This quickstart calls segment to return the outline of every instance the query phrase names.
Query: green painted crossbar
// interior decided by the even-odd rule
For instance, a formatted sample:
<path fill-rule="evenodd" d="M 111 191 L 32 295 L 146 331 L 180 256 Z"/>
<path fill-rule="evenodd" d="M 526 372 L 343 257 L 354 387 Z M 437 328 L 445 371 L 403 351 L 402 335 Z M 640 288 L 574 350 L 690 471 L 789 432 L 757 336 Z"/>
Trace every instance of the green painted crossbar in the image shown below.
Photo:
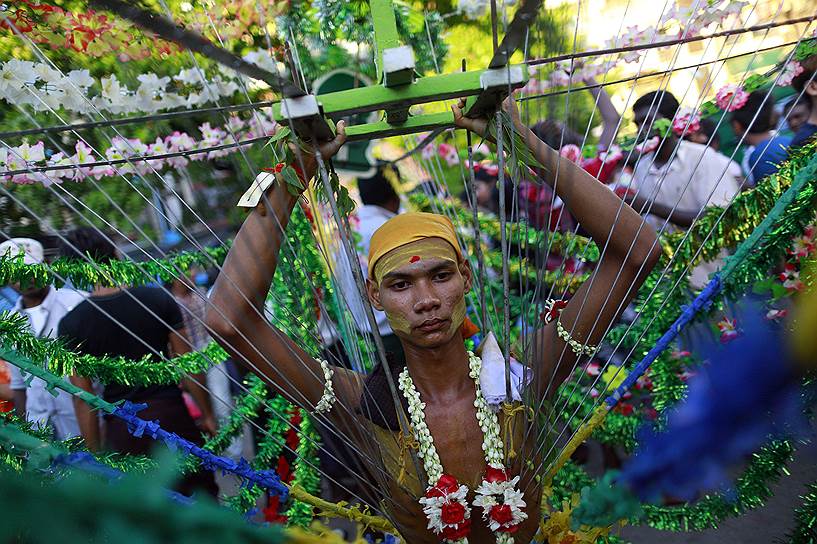
<path fill-rule="evenodd" d="M 384 120 L 347 127 L 347 134 L 350 140 L 365 140 L 419 132 L 453 126 L 453 115 L 449 112 L 434 114 L 408 115 L 411 106 L 465 97 L 469 99 L 465 114 L 472 117 L 491 113 L 511 90 L 524 86 L 529 77 L 526 65 L 502 65 L 487 69 L 415 78 L 413 55 L 408 47 L 400 45 L 392 0 L 370 0 L 371 14 L 373 20 L 378 84 L 354 89 L 290 99 L 286 98 L 273 106 L 273 118 L 283 124 L 292 123 L 297 134 L 303 138 L 329 139 L 333 135 L 325 118 L 338 119 L 361 113 L 385 111 Z M 526 4 L 538 4 L 529 0 Z"/>

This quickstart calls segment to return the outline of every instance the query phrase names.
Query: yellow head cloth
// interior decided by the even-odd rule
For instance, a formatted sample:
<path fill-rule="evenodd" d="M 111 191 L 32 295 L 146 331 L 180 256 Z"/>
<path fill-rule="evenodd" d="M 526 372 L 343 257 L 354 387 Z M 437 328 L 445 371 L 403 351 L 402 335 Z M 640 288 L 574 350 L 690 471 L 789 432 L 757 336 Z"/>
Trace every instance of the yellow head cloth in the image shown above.
<path fill-rule="evenodd" d="M 422 212 L 412 212 L 395 216 L 385 223 L 375 231 L 370 241 L 370 247 L 368 261 L 369 280 L 375 281 L 375 268 L 378 262 L 384 255 L 397 248 L 414 242 L 431 238 L 441 238 L 450 244 L 461 261 L 463 257 L 458 243 L 454 226 L 448 218 L 440 215 Z"/>

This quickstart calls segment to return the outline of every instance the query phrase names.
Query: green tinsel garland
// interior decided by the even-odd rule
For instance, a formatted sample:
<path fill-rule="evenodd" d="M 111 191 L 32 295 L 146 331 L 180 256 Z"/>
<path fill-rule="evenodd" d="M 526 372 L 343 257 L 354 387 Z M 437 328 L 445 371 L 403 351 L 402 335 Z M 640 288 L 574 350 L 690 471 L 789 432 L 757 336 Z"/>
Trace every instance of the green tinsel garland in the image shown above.
<path fill-rule="evenodd" d="M 785 472 L 785 465 L 791 458 L 794 448 L 789 441 L 774 441 L 753 455 L 750 463 L 735 484 L 735 497 L 727 498 L 720 494 L 707 496 L 691 504 L 679 506 L 666 506 L 644 505 L 645 518 L 647 523 L 656 529 L 674 531 L 704 530 L 717 527 L 719 522 L 729 517 L 734 516 L 763 505 L 772 494 L 770 485 L 779 479 Z"/>
<path fill-rule="evenodd" d="M 233 409 L 227 421 L 221 423 L 215 436 L 206 439 L 202 448 L 220 455 L 242 431 L 246 422 L 251 421 L 256 417 L 260 407 L 264 406 L 268 393 L 268 389 L 264 383 L 258 376 L 251 374 L 244 381 L 248 390 L 235 400 Z M 201 464 L 196 456 L 189 456 L 182 469 L 185 473 L 195 470 Z"/>
<path fill-rule="evenodd" d="M 795 510 L 795 516 L 796 526 L 788 535 L 786 541 L 790 544 L 813 544 L 817 543 L 817 482 L 808 485 L 806 492 L 801 498 L 803 499 L 803 504 Z"/>
<path fill-rule="evenodd" d="M 251 464 L 254 469 L 259 470 L 272 468 L 281 453 L 285 441 L 284 434 L 289 428 L 291 405 L 282 395 L 275 395 L 271 401 L 266 404 L 266 426 L 265 431 L 258 443 L 256 454 Z M 254 484 L 248 487 L 241 488 L 237 494 L 227 499 L 227 504 L 232 508 L 240 512 L 246 512 L 254 508 L 264 489 Z"/>
<path fill-rule="evenodd" d="M 265 405 L 268 393 L 267 385 L 257 376 L 251 373 L 245 380 L 245 385 L 249 390 L 235 400 L 233 409 L 228 419 L 220 425 L 218 433 L 206 442 L 204 449 L 214 452 L 219 453 L 228 447 L 232 441 L 242 430 L 247 421 L 252 421 L 257 415 L 259 408 Z"/>
<path fill-rule="evenodd" d="M 274 544 L 288 541 L 285 532 L 276 527 L 264 527 L 248 524 L 243 518 L 211 501 L 200 500 L 194 505 L 184 506 L 173 503 L 166 495 L 166 490 L 172 483 L 174 465 L 169 458 L 147 477 L 142 474 L 126 474 L 113 485 L 100 482 L 96 477 L 72 471 L 55 482 L 36 473 L 19 474 L 0 469 L 0 510 L 3 514 L 3 522 L 0 526 L 0 542 L 76 542 L 91 543 L 116 542 L 122 544 L 158 544 L 170 541 L 191 544 L 215 543 L 222 544 Z"/>
<path fill-rule="evenodd" d="M 814 216 L 814 206 L 817 177 L 813 175 L 817 167 L 812 159 L 817 149 L 817 143 L 812 143 L 802 148 L 773 175 L 766 178 L 754 189 L 740 194 L 719 223 L 715 225 L 723 210 L 718 207 L 709 208 L 691 230 L 688 238 L 675 253 L 676 264 L 668 271 L 660 264 L 648 277 L 635 300 L 640 317 L 632 327 L 620 325 L 612 329 L 605 340 L 611 344 L 621 343 L 620 351 L 635 348 L 629 362 L 631 364 L 643 357 L 680 314 L 689 297 L 688 281 L 684 272 L 685 263 L 700 261 L 691 259 L 694 251 L 703 246 L 706 258 L 713 258 L 724 248 L 730 248 L 747 239 L 754 229 L 766 216 L 798 174 L 808 177 L 806 184 L 760 244 L 748 253 L 729 278 L 721 297 L 740 294 L 756 281 L 766 276 L 785 254 L 793 239 Z M 651 370 L 650 376 L 658 385 L 658 405 L 665 407 L 683 397 L 685 387 L 675 376 L 676 365 L 668 361 L 669 354 L 664 353 Z M 635 445 L 633 432 L 641 422 L 637 416 L 626 416 L 631 422 L 609 420 L 593 437 L 607 443 L 622 444 L 629 450 Z M 667 236 L 663 247 L 677 247 L 684 232 Z M 579 397 L 574 390 L 559 391 L 560 399 L 570 402 Z M 580 409 L 581 413 L 588 413 L 591 405 Z M 650 298 L 644 300 L 657 284 L 657 288 Z M 707 239 L 708 233 L 714 229 L 714 234 Z"/>
<path fill-rule="evenodd" d="M 310 414 L 306 410 L 300 409 L 302 421 L 298 434 L 299 442 L 296 451 L 296 458 L 293 471 L 294 475 L 292 486 L 298 485 L 309 493 L 315 495 L 320 491 L 320 478 L 317 473 L 316 468 L 319 462 L 317 455 L 320 442 L 320 438 L 311 420 Z M 286 514 L 288 519 L 287 526 L 307 527 L 312 521 L 314 514 L 312 506 L 294 499 Z"/>
<path fill-rule="evenodd" d="M 177 253 L 165 258 L 141 262 L 127 260 L 113 261 L 109 263 L 99 263 L 84 259 L 66 258 L 59 258 L 49 264 L 24 264 L 22 254 L 15 257 L 0 256 L 0 285 L 19 283 L 24 286 L 35 286 L 40 287 L 48 285 L 62 286 L 65 282 L 69 282 L 77 289 L 90 290 L 95 285 L 111 287 L 126 285 L 136 286 L 149 284 L 156 281 L 169 282 L 179 276 L 179 270 L 186 271 L 193 266 L 212 267 L 214 262 L 222 263 L 229 249 L 229 241 L 227 245 L 214 248 L 205 248 L 204 252 L 194 251 L 186 251 Z"/>
<path fill-rule="evenodd" d="M 46 469 L 57 455 L 79 452 L 87 452 L 82 439 L 78 437 L 59 442 L 52 442 L 51 431 L 46 428 L 42 429 L 35 427 L 32 423 L 22 420 L 10 413 L 2 413 L 0 417 L 0 463 L 15 470 Z M 125 455 L 117 453 L 93 453 L 94 458 L 101 463 L 123 472 L 144 473 L 156 467 L 155 459 L 139 455 Z"/>
<path fill-rule="evenodd" d="M 563 255 L 577 256 L 586 253 L 585 260 L 589 262 L 596 262 L 599 257 L 599 251 L 596 245 L 588 238 L 571 233 L 564 233 L 535 229 L 523 223 L 515 222 L 506 222 L 506 228 L 507 238 L 509 245 L 520 245 L 525 248 L 550 248 L 551 253 Z M 450 201 L 430 197 L 421 193 L 416 193 L 409 196 L 409 203 L 417 210 L 434 213 L 438 213 L 455 218 L 458 225 L 464 228 L 472 229 L 474 225 L 472 211 Z M 495 240 L 499 240 L 501 236 L 501 225 L 498 218 L 479 211 L 477 215 L 481 233 Z M 473 237 L 469 235 L 468 240 L 473 242 Z"/>
<path fill-rule="evenodd" d="M 213 342 L 200 351 L 187 353 L 174 358 L 158 360 L 148 357 L 135 361 L 120 357 L 98 357 L 76 353 L 66 348 L 63 342 L 58 339 L 42 338 L 37 337 L 30 332 L 27 319 L 18 313 L 0 313 L 0 339 L 4 344 L 15 346 L 18 352 L 35 361 L 43 361 L 49 370 L 62 376 L 74 373 L 96 379 L 104 383 L 118 383 L 131 386 L 144 386 L 179 383 L 183 377 L 189 374 L 203 372 L 215 364 L 225 361 L 229 357 L 222 347 Z"/>

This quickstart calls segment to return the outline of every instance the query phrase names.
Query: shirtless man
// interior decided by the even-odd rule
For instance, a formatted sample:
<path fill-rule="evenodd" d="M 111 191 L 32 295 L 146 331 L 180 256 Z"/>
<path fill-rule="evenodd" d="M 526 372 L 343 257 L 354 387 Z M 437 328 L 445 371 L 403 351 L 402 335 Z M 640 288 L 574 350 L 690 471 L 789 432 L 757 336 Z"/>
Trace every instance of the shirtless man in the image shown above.
<path fill-rule="evenodd" d="M 397 216 L 373 235 L 367 283 L 369 300 L 376 309 L 385 311 L 404 348 L 408 373 L 424 404 L 424 418 L 445 473 L 468 487 L 467 508 L 471 508 L 469 540 L 473 543 L 494 543 L 497 537 L 484 520 L 481 509 L 472 506 L 474 491 L 486 475 L 486 455 L 482 447 L 484 434 L 477 420 L 475 381 L 469 375 L 469 355 L 458 332 L 464 317 L 464 297 L 472 285 L 472 272 L 451 235 L 453 228 L 445 219 Z M 510 107 L 515 129 L 549 175 L 548 183 L 553 184 L 552 174 L 559 171 L 555 191 L 605 254 L 591 277 L 577 291 L 558 318 L 537 330 L 527 363 L 533 374 L 531 395 L 535 404 L 562 382 L 582 352 L 581 345 L 597 344 L 620 310 L 624 308 L 660 257 L 655 232 L 611 191 L 574 163 L 559 159 L 559 154 L 540 141 L 521 121 L 512 102 Z M 235 239 L 213 293 L 206 324 L 236 360 L 245 363 L 292 402 L 313 410 L 326 393 L 323 366 L 263 318 L 263 304 L 275 272 L 284 229 L 297 200 L 283 186 L 273 183 L 262 203 L 249 215 Z M 427 528 L 428 521 L 418 500 L 427 490 L 410 477 L 409 485 L 398 485 L 395 464 L 382 459 L 392 480 L 382 487 L 382 507 L 408 543 L 438 543 L 444 539 Z M 363 407 L 373 395 L 362 394 L 377 372 L 365 379 L 352 371 L 335 368 L 332 383 L 337 402 L 327 416 L 340 429 L 348 429 L 350 413 L 371 414 L 371 406 Z M 533 470 L 522 471 L 524 453 L 507 466 L 508 477 L 524 475 L 516 487 L 524 492 L 526 518 L 513 530 L 516 543 L 528 543 L 538 528 L 541 489 L 529 484 Z M 365 452 L 392 435 L 380 422 L 368 433 L 349 432 L 349 437 Z M 452 108 L 457 126 L 485 137 L 488 120 L 464 118 L 461 103 Z M 345 141 L 345 126 L 338 122 L 336 139 L 319 146 L 325 160 L 334 155 Z M 303 156 L 305 178 L 316 175 L 316 158 Z M 440 234 L 413 235 L 409 230 L 412 224 Z M 388 411 L 393 400 L 387 395 L 377 407 Z M 422 482 L 428 481 L 421 462 L 419 473 L 411 472 Z M 522 450 L 532 451 L 532 444 L 523 444 Z"/>

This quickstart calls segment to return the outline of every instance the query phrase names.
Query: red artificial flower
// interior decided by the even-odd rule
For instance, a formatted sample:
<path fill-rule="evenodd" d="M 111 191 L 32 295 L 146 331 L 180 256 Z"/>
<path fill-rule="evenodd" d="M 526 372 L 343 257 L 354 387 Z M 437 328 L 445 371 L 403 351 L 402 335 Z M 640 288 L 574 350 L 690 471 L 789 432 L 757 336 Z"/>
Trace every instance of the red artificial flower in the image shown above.
<path fill-rule="evenodd" d="M 459 487 L 459 485 L 455 477 L 444 473 L 438 480 L 436 484 L 425 494 L 429 497 L 443 497 L 448 494 L 456 492 Z"/>
<path fill-rule="evenodd" d="M 546 310 L 542 317 L 543 317 L 545 323 L 549 323 L 559 317 L 562 310 L 567 306 L 568 302 L 565 300 L 560 299 L 558 300 L 549 300 L 546 306 Z"/>
<path fill-rule="evenodd" d="M 299 443 L 299 438 L 296 431 L 291 428 L 286 432 L 285 444 L 286 442 L 287 447 L 294 451 L 298 447 Z"/>
<path fill-rule="evenodd" d="M 446 502 L 441 507 L 441 519 L 443 523 L 450 524 L 460 524 L 465 518 L 465 513 L 466 511 L 464 505 L 458 501 Z"/>
<path fill-rule="evenodd" d="M 277 473 L 282 482 L 290 482 L 294 475 L 291 472 L 291 468 L 289 463 L 282 454 L 278 459 L 276 470 L 276 474 Z"/>
<path fill-rule="evenodd" d="M 614 410 L 619 413 L 626 416 L 632 415 L 634 409 L 632 405 L 624 403 L 620 403 L 616 405 Z"/>
<path fill-rule="evenodd" d="M 490 483 L 495 483 L 504 482 L 508 480 L 508 475 L 504 469 L 496 469 L 490 466 L 489 465 L 486 469 L 484 480 Z"/>
<path fill-rule="evenodd" d="M 577 538 L 574 534 L 571 533 L 562 538 L 562 539 L 559 544 L 576 544 L 578 543 Z"/>
<path fill-rule="evenodd" d="M 287 522 L 287 516 L 279 514 L 280 504 L 280 497 L 277 495 L 271 495 L 268 500 L 268 506 L 262 510 L 266 522 L 279 524 L 283 524 Z"/>
<path fill-rule="evenodd" d="M 284 163 L 280 162 L 275 165 L 274 170 L 275 173 L 279 173 L 284 169 L 286 165 Z"/>
<path fill-rule="evenodd" d="M 421 257 L 416 255 L 413 255 L 409 260 L 410 263 L 415 263 L 421 260 Z"/>
<path fill-rule="evenodd" d="M 442 530 L 441 535 L 444 539 L 455 541 L 466 537 L 470 532 L 471 519 L 467 519 L 455 526 L 450 526 L 446 527 Z"/>
<path fill-rule="evenodd" d="M 502 525 L 510 523 L 513 519 L 513 514 L 510 506 L 505 504 L 501 505 L 497 505 L 492 507 L 489 514 L 491 519 L 496 522 Z"/>

